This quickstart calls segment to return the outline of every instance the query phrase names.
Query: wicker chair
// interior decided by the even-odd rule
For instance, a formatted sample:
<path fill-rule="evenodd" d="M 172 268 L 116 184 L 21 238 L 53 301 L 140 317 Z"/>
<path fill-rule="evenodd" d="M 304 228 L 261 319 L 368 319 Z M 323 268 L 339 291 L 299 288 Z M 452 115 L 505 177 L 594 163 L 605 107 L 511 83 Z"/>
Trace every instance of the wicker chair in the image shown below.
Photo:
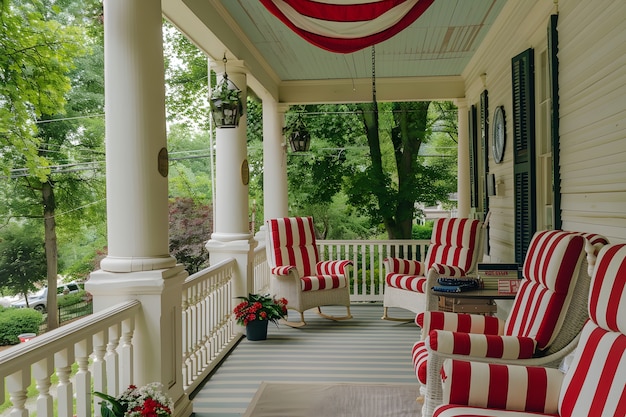
<path fill-rule="evenodd" d="M 318 313 L 324 317 L 334 320 L 340 320 L 353 318 L 350 312 L 350 289 L 348 271 L 353 262 L 348 260 L 319 261 L 318 249 L 316 243 L 312 217 L 273 218 L 267 221 L 267 256 L 271 274 L 270 283 L 270 289 L 273 295 L 286 298 L 288 302 L 288 308 L 300 313 L 300 322 L 283 321 L 293 327 L 305 326 L 304 311 L 316 307 Z M 347 314 L 341 317 L 337 317 L 323 314 L 320 307 L 334 305 L 346 306 Z"/>
<path fill-rule="evenodd" d="M 511 417 L 562 416 L 626 416 L 626 311 L 626 244 L 606 245 L 598 255 L 598 265 L 593 274 L 587 309 L 590 318 L 581 331 L 580 340 L 570 365 L 562 367 L 565 373 L 559 369 L 473 362 L 447 359 L 442 369 L 444 403 L 434 411 L 434 417 L 483 416 Z"/>
<path fill-rule="evenodd" d="M 383 303 L 384 311 L 382 319 L 407 321 L 404 319 L 399 319 L 388 316 L 388 307 L 398 307 L 417 313 L 437 309 L 438 297 L 425 289 L 433 287 L 440 276 L 453 277 L 470 277 L 476 275 L 476 267 L 482 251 L 482 243 L 484 232 L 483 223 L 478 220 L 462 218 L 436 219 L 434 226 L 428 250 L 424 261 L 410 260 L 390 257 L 384 260 L 386 272 Z"/>
<path fill-rule="evenodd" d="M 523 279 L 506 322 L 497 317 L 429 311 L 419 315 L 416 320 L 425 338 L 414 345 L 412 352 L 414 366 L 424 399 L 423 417 L 431 416 L 435 407 L 442 403 L 442 389 L 439 376 L 444 359 L 450 358 L 497 363 L 511 363 L 557 367 L 566 355 L 572 352 L 578 341 L 579 334 L 587 318 L 586 305 L 590 281 L 589 271 L 595 263 L 597 253 L 608 241 L 600 235 L 560 231 L 543 231 L 535 233 L 531 241 L 523 267 Z"/>

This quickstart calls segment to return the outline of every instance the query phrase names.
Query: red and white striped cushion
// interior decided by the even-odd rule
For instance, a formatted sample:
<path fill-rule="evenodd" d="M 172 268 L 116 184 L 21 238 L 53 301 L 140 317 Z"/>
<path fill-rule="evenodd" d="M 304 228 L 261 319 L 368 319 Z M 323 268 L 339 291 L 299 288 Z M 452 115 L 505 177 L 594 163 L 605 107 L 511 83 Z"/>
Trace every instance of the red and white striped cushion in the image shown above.
<path fill-rule="evenodd" d="M 393 273 L 409 275 L 424 275 L 426 271 L 425 266 L 421 261 L 414 260 L 410 260 L 399 258 L 386 258 L 384 261 L 388 273 Z"/>
<path fill-rule="evenodd" d="M 536 233 L 531 241 L 523 267 L 524 278 L 521 284 L 510 314 L 505 325 L 505 335 L 523 336 L 537 339 L 537 347 L 542 350 L 548 346 L 561 328 L 565 315 L 577 278 L 582 259 L 585 255 L 585 239 L 577 233 L 558 231 L 543 231 Z"/>
<path fill-rule="evenodd" d="M 456 313 L 435 311 L 427 311 L 417 315 L 415 321 L 418 326 L 422 328 L 423 334 L 428 334 L 433 330 L 445 330 L 457 332 L 498 335 L 502 335 L 503 331 L 504 321 L 494 316 L 486 316 L 475 314 Z"/>
<path fill-rule="evenodd" d="M 330 289 L 339 288 L 345 288 L 348 284 L 348 278 L 344 275 L 317 275 L 311 276 L 301 277 L 301 287 L 302 291 L 313 291 Z"/>
<path fill-rule="evenodd" d="M 626 244 L 605 246 L 600 252 L 592 281 L 589 302 L 590 321 L 584 326 L 576 355 L 566 376 L 560 400 L 560 415 L 564 417 L 579 416 L 626 416 Z"/>
<path fill-rule="evenodd" d="M 475 407 L 451 405 L 445 405 L 437 408 L 432 417 L 536 417 L 541 416 L 554 417 L 556 414 L 531 413 L 527 412 L 511 411 L 496 409 L 488 409 Z"/>
<path fill-rule="evenodd" d="M 417 379 L 421 384 L 426 385 L 428 351 L 426 345 L 424 341 L 418 341 L 413 345 L 412 352 L 412 360 Z"/>
<path fill-rule="evenodd" d="M 469 271 L 471 267 L 477 245 L 476 238 L 482 225 L 481 221 L 465 218 L 448 218 L 444 219 L 437 219 L 435 222 L 428 251 L 425 261 L 428 270 L 435 263 L 459 267 L 465 271 Z"/>
<path fill-rule="evenodd" d="M 454 266 L 449 265 L 445 265 L 437 263 L 435 263 L 431 266 L 440 276 L 449 277 L 463 277 L 466 275 L 466 271 L 462 268 Z"/>
<path fill-rule="evenodd" d="M 563 373 L 557 369 L 540 367 L 527 367 L 511 365 L 482 363 L 454 360 L 445 360 L 441 373 L 444 384 L 443 395 L 444 403 L 480 407 L 540 413 L 556 413 L 558 409 L 558 400 L 563 378 Z M 466 415 L 481 415 L 481 410 L 473 410 Z M 448 414 L 452 415 L 464 415 L 462 414 Z"/>
<path fill-rule="evenodd" d="M 403 289 L 421 293 L 425 292 L 426 277 L 422 276 L 409 275 L 399 274 L 388 274 L 385 279 L 386 285 L 395 288 Z"/>
<path fill-rule="evenodd" d="M 281 266 L 294 265 L 301 276 L 307 276 L 315 273 L 315 266 L 318 260 L 318 251 L 315 242 L 315 236 L 312 217 L 293 217 L 291 218 L 284 218 L 272 219 L 268 221 L 270 233 L 270 252 L 272 264 L 277 267 Z"/>
<path fill-rule="evenodd" d="M 465 355 L 482 358 L 498 358 L 510 360 L 531 358 L 535 352 L 536 342 L 534 339 L 526 337 L 476 334 L 470 333 L 432 330 L 426 339 L 426 346 L 432 350 L 445 354 L 450 354 Z"/>
<path fill-rule="evenodd" d="M 318 275 L 345 275 L 347 271 L 346 270 L 347 267 L 352 265 L 354 263 L 349 260 L 336 260 L 332 261 L 324 261 L 316 263 L 316 271 Z"/>

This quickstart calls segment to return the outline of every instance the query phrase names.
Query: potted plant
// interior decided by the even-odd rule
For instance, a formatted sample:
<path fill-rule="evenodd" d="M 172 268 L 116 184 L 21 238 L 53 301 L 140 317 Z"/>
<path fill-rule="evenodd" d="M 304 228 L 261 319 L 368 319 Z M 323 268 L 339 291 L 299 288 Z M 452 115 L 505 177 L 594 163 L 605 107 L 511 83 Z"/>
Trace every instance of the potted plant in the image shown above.
<path fill-rule="evenodd" d="M 246 335 L 249 340 L 265 340 L 267 337 L 267 327 L 269 322 L 273 322 L 277 325 L 279 320 L 283 318 L 287 315 L 287 300 L 283 298 L 278 299 L 269 295 L 249 294 L 248 297 L 236 297 L 242 300 L 234 309 L 235 318 L 237 323 L 246 327 Z"/>
<path fill-rule="evenodd" d="M 131 384 L 119 397 L 113 397 L 100 392 L 94 392 L 94 395 L 103 399 L 100 410 L 102 417 L 140 417 L 144 416 L 165 417 L 172 417 L 172 401 L 167 395 L 162 392 L 162 384 L 155 382 L 139 388 Z"/>
<path fill-rule="evenodd" d="M 309 150 L 311 137 L 309 132 L 304 122 L 300 113 L 299 113 L 296 118 L 291 120 L 283 129 L 283 134 L 288 136 L 290 145 L 293 152 L 305 152 Z"/>
<path fill-rule="evenodd" d="M 233 128 L 238 126 L 240 117 L 243 113 L 243 105 L 240 96 L 241 92 L 233 82 L 228 79 L 228 76 L 225 72 L 222 80 L 213 88 L 210 97 L 210 105 L 212 117 L 217 128 Z"/>

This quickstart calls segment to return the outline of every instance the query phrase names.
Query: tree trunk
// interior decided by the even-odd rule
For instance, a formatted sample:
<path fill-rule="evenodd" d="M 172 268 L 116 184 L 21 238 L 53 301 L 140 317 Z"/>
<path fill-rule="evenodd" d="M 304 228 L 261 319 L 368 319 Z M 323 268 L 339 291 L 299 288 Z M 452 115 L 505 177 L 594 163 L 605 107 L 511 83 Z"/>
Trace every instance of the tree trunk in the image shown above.
<path fill-rule="evenodd" d="M 57 286 L 57 244 L 55 214 L 55 200 L 53 184 L 49 181 L 42 184 L 42 196 L 44 212 L 45 244 L 45 250 L 47 266 L 47 280 L 48 284 L 47 303 L 47 327 L 49 331 L 58 327 Z"/>

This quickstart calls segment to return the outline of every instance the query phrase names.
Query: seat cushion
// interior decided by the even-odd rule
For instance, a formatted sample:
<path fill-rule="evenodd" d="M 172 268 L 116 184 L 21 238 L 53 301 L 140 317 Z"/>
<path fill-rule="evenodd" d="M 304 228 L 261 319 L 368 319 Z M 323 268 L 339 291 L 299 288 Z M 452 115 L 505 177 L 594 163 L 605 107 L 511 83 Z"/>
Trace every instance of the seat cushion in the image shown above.
<path fill-rule="evenodd" d="M 315 275 L 311 276 L 301 277 L 301 285 L 302 291 L 310 291 L 325 290 L 339 288 L 345 288 L 348 284 L 347 278 L 345 275 L 341 276 L 335 275 Z"/>
<path fill-rule="evenodd" d="M 386 276 L 386 285 L 391 287 L 423 293 L 425 292 L 426 277 L 417 275 L 395 274 L 391 273 Z"/>
<path fill-rule="evenodd" d="M 478 244 L 477 239 L 482 224 L 481 221 L 464 218 L 449 218 L 447 219 L 437 219 L 434 225 L 430 243 L 425 262 L 428 269 L 436 263 L 458 267 L 467 272 L 471 270 Z"/>
<path fill-rule="evenodd" d="M 426 346 L 425 341 L 418 341 L 413 345 L 412 352 L 412 358 L 413 364 L 417 379 L 422 385 L 426 385 L 427 365 L 428 352 Z"/>
<path fill-rule="evenodd" d="M 537 348 L 541 350 L 547 348 L 561 328 L 578 276 L 582 260 L 585 255 L 585 239 L 577 233 L 558 231 L 542 231 L 535 233 L 531 241 L 523 267 L 523 279 L 516 297 L 510 314 L 505 325 L 505 335 L 530 337 L 537 340 Z"/>

